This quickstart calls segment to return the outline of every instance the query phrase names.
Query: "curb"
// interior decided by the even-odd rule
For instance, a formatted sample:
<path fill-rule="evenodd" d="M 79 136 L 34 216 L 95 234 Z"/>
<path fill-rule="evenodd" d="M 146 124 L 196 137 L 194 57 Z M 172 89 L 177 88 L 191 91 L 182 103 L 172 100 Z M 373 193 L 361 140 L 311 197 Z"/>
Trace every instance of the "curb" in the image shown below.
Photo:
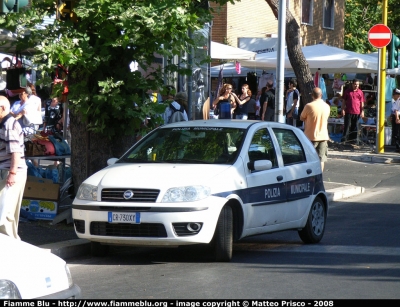
<path fill-rule="evenodd" d="M 363 187 L 351 185 L 347 185 L 343 187 L 334 188 L 326 191 L 327 197 L 330 203 L 331 202 L 338 201 L 338 200 L 347 198 L 364 193 L 365 192 L 365 188 Z"/>
<path fill-rule="evenodd" d="M 89 254 L 91 250 L 91 245 L 89 240 L 83 239 L 73 239 L 75 240 L 70 240 L 59 242 L 42 245 L 38 246 L 38 247 L 43 249 L 56 255 L 65 260 L 66 259 Z"/>
<path fill-rule="evenodd" d="M 339 154 L 329 153 L 329 157 L 335 159 L 344 159 L 363 162 L 380 163 L 387 164 L 391 164 L 400 163 L 400 156 L 398 157 L 394 157 L 390 155 L 368 154 L 355 155 L 343 154 Z"/>
<path fill-rule="evenodd" d="M 91 245 L 89 240 L 83 239 L 76 239 L 53 243 L 37 246 L 43 249 L 56 255 L 65 260 L 76 257 L 80 256 L 84 256 L 90 254 L 91 250 Z M 330 202 L 336 201 L 342 199 L 351 197 L 365 192 L 365 188 L 357 186 L 350 185 L 346 185 L 341 187 L 330 189 L 326 191 L 327 197 Z"/>

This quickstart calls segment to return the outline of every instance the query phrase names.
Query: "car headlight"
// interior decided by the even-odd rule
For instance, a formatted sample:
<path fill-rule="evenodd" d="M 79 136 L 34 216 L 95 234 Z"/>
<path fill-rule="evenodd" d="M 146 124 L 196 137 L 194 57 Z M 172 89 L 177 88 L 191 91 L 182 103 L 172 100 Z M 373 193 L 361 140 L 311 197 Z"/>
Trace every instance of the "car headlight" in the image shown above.
<path fill-rule="evenodd" d="M 82 183 L 79 188 L 76 196 L 78 199 L 85 200 L 92 200 L 97 201 L 97 190 L 98 190 L 97 186 L 90 185 L 88 184 Z"/>
<path fill-rule="evenodd" d="M 177 187 L 168 189 L 162 200 L 162 202 L 186 202 L 197 201 L 205 198 L 209 196 L 210 194 L 210 188 L 205 186 L 187 186 L 183 187 Z"/>
<path fill-rule="evenodd" d="M 0 280 L 0 299 L 22 299 L 17 287 L 16 286 L 14 283 L 8 280 Z"/>
<path fill-rule="evenodd" d="M 72 276 L 69 269 L 68 265 L 66 263 L 65 268 L 65 270 L 67 275 L 69 287 L 71 287 L 73 284 Z"/>

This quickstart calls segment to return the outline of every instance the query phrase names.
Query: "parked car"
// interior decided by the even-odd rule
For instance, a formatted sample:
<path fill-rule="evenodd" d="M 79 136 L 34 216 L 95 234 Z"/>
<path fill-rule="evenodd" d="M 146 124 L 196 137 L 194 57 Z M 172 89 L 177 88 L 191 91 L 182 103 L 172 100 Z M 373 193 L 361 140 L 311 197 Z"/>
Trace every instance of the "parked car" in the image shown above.
<path fill-rule="evenodd" d="M 281 123 L 243 120 L 198 120 L 165 125 L 153 131 L 137 143 L 119 159 L 113 158 L 108 160 L 109 166 L 87 178 L 79 188 L 72 209 L 75 229 L 78 237 L 90 240 L 93 254 L 101 256 L 107 253 L 108 245 L 175 246 L 193 244 L 210 244 L 215 261 L 231 261 L 233 242 L 249 236 L 285 230 L 297 230 L 304 243 L 318 243 L 323 237 L 328 209 L 328 202 L 323 183 L 320 161 L 313 146 L 300 129 Z"/>
<path fill-rule="evenodd" d="M 0 233 L 0 244 L 1 248 L 0 257 L 0 299 L 72 299 L 81 298 L 81 289 L 73 281 L 68 267 L 65 261 L 54 254 L 32 245 L 10 237 Z"/>

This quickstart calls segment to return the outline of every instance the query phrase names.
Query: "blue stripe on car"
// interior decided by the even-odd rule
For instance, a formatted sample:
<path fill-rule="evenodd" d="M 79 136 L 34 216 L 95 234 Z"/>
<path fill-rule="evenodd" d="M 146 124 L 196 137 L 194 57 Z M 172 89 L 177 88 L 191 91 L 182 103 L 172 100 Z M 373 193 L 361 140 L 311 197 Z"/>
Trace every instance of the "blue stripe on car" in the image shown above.
<path fill-rule="evenodd" d="M 213 196 L 225 198 L 233 194 L 239 196 L 244 204 L 250 203 L 253 206 L 258 206 L 269 205 L 306 198 L 312 195 L 315 195 L 324 190 L 322 182 L 322 174 L 299 179 L 284 183 L 280 183 L 247 188 L 233 191 L 227 191 L 213 194 Z"/>

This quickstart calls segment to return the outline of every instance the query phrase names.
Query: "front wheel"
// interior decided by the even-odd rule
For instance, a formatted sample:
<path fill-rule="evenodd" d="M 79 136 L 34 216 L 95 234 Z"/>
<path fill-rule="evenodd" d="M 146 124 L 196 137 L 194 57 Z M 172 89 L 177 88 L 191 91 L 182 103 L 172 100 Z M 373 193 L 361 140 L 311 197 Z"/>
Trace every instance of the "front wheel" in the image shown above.
<path fill-rule="evenodd" d="M 322 238 L 324 233 L 326 221 L 326 208 L 323 202 L 320 197 L 316 197 L 311 207 L 307 221 L 306 225 L 302 230 L 298 231 L 298 233 L 302 241 L 307 244 L 314 243 L 318 243 Z"/>
<path fill-rule="evenodd" d="M 224 206 L 220 214 L 212 242 L 214 260 L 218 262 L 228 262 L 232 259 L 233 239 L 233 214 L 231 206 Z"/>

